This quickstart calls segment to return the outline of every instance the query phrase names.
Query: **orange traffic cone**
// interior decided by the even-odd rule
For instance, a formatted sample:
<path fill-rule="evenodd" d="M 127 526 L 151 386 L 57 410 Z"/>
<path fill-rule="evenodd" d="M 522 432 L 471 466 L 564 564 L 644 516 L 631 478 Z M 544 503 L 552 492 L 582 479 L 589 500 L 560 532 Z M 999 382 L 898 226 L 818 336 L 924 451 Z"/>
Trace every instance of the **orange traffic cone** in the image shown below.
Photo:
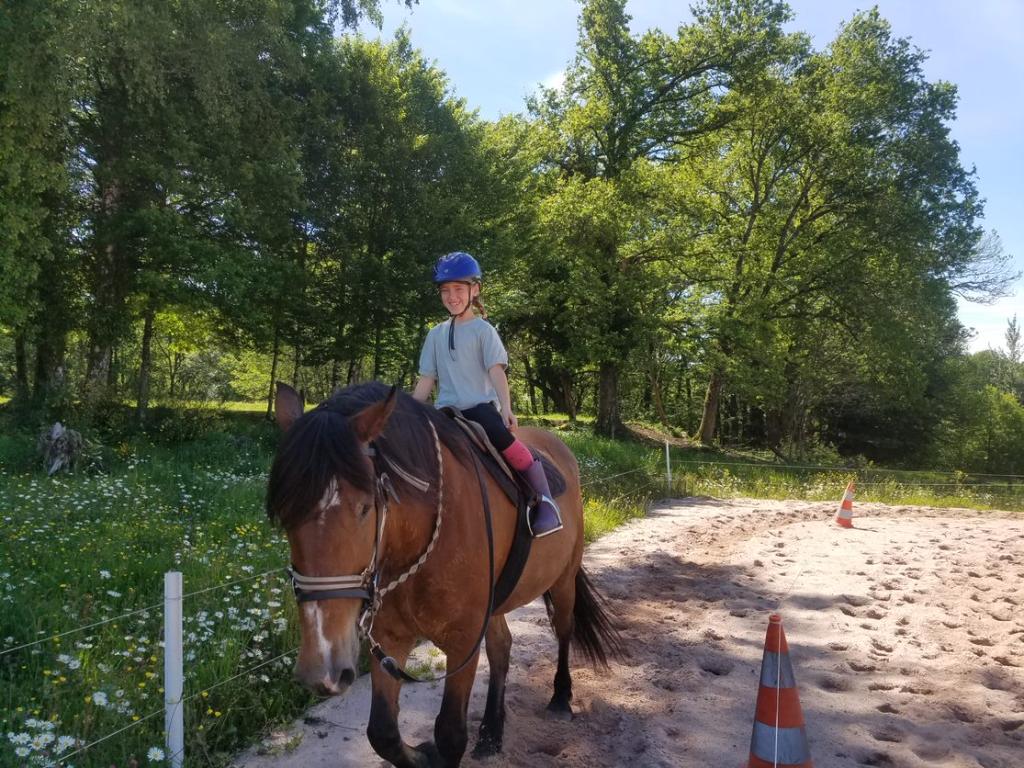
<path fill-rule="evenodd" d="M 836 524 L 846 528 L 853 528 L 852 517 L 853 508 L 852 507 L 852 501 L 854 496 L 855 486 L 854 481 L 849 481 L 835 519 Z"/>
<path fill-rule="evenodd" d="M 759 689 L 756 706 L 748 768 L 813 768 L 805 731 L 805 725 L 781 618 L 777 613 L 769 616 L 769 624 L 766 636 Z"/>

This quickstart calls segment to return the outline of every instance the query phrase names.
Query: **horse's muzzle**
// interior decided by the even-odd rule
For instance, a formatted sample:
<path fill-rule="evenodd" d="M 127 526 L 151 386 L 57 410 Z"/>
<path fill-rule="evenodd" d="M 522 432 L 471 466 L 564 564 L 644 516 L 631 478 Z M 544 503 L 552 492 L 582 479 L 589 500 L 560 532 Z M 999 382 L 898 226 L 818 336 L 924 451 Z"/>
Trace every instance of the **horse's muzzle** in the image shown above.
<path fill-rule="evenodd" d="M 326 674 L 318 680 L 307 680 L 297 669 L 296 676 L 300 682 L 315 693 L 321 696 L 338 696 L 344 694 L 355 680 L 355 671 L 350 668 L 345 668 L 335 677 L 331 673 Z"/>

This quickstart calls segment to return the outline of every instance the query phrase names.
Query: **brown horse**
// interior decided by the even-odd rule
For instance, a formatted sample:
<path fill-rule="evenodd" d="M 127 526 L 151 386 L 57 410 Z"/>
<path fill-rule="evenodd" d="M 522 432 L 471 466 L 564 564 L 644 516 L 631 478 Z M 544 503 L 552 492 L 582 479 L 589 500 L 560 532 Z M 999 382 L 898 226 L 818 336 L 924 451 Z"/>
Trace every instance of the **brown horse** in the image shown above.
<path fill-rule="evenodd" d="M 489 476 L 483 477 L 465 435 L 448 417 L 398 391 L 373 383 L 346 388 L 307 414 L 295 390 L 279 384 L 276 397 L 276 418 L 284 433 L 271 470 L 266 510 L 287 532 L 300 607 L 301 643 L 295 675 L 320 694 L 341 695 L 354 680 L 358 661 L 360 626 L 368 632 L 377 657 L 371 659 L 372 701 L 367 734 L 374 751 L 399 767 L 459 766 L 467 744 L 467 710 L 484 631 L 490 674 L 487 702 L 474 755 L 483 756 L 501 751 L 505 712 L 504 693 L 512 637 L 503 614 L 543 595 L 558 643 L 558 660 L 549 712 L 560 718 L 572 718 L 569 640 L 594 664 L 606 664 L 606 653 L 619 653 L 618 638 L 582 567 L 583 523 L 578 464 L 566 445 L 548 432 L 522 427 L 518 437 L 552 461 L 565 477 L 568 489 L 558 499 L 565 526 L 561 532 L 535 541 L 521 576 L 509 599 L 489 613 L 495 578 L 510 551 L 516 522 L 516 509 Z M 448 656 L 442 707 L 435 722 L 434 741 L 412 747 L 403 742 L 398 728 L 399 672 L 418 638 L 428 638 Z M 493 512 L 493 557 L 489 551 L 485 505 Z"/>

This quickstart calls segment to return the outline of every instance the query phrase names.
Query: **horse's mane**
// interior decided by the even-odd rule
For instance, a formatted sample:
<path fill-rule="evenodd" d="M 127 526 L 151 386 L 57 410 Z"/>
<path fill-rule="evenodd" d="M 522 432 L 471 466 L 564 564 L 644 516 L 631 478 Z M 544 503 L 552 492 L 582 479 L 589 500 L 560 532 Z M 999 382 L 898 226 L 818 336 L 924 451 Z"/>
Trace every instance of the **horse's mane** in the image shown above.
<path fill-rule="evenodd" d="M 390 388 L 378 381 L 350 386 L 337 392 L 317 407 L 298 418 L 284 434 L 271 468 L 266 498 L 266 510 L 269 518 L 286 528 L 292 528 L 314 514 L 333 481 L 343 481 L 366 493 L 372 493 L 374 479 L 349 419 L 364 408 L 387 398 Z M 411 474 L 431 484 L 425 495 L 434 496 L 438 482 L 436 449 L 430 422 L 434 425 L 441 441 L 464 467 L 472 461 L 466 436 L 451 419 L 403 392 L 398 392 L 396 405 L 382 433 L 375 441 L 376 449 Z M 403 500 L 408 496 L 419 497 L 425 494 L 393 472 L 388 474 Z"/>

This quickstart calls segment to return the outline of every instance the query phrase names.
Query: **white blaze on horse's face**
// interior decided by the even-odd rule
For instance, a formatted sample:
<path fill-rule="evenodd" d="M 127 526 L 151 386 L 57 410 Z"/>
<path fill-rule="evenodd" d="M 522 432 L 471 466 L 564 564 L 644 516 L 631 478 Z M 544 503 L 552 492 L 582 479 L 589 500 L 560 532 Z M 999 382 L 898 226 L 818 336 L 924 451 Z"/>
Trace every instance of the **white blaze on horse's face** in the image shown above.
<path fill-rule="evenodd" d="M 360 574 L 372 560 L 375 532 L 374 516 L 366 511 L 372 508 L 372 498 L 355 489 L 333 481 L 325 493 L 315 514 L 306 522 L 288 531 L 292 561 L 298 571 L 306 576 L 344 576 Z M 361 600 L 350 598 L 303 601 L 299 606 L 301 641 L 295 674 L 304 685 L 323 695 L 338 695 L 344 693 L 355 679 L 358 662 L 359 644 L 357 621 L 362 605 Z"/>
<path fill-rule="evenodd" d="M 335 508 L 340 505 L 341 500 L 336 479 L 332 479 L 320 502 L 317 512 L 317 523 L 322 526 L 326 524 L 328 510 Z"/>

